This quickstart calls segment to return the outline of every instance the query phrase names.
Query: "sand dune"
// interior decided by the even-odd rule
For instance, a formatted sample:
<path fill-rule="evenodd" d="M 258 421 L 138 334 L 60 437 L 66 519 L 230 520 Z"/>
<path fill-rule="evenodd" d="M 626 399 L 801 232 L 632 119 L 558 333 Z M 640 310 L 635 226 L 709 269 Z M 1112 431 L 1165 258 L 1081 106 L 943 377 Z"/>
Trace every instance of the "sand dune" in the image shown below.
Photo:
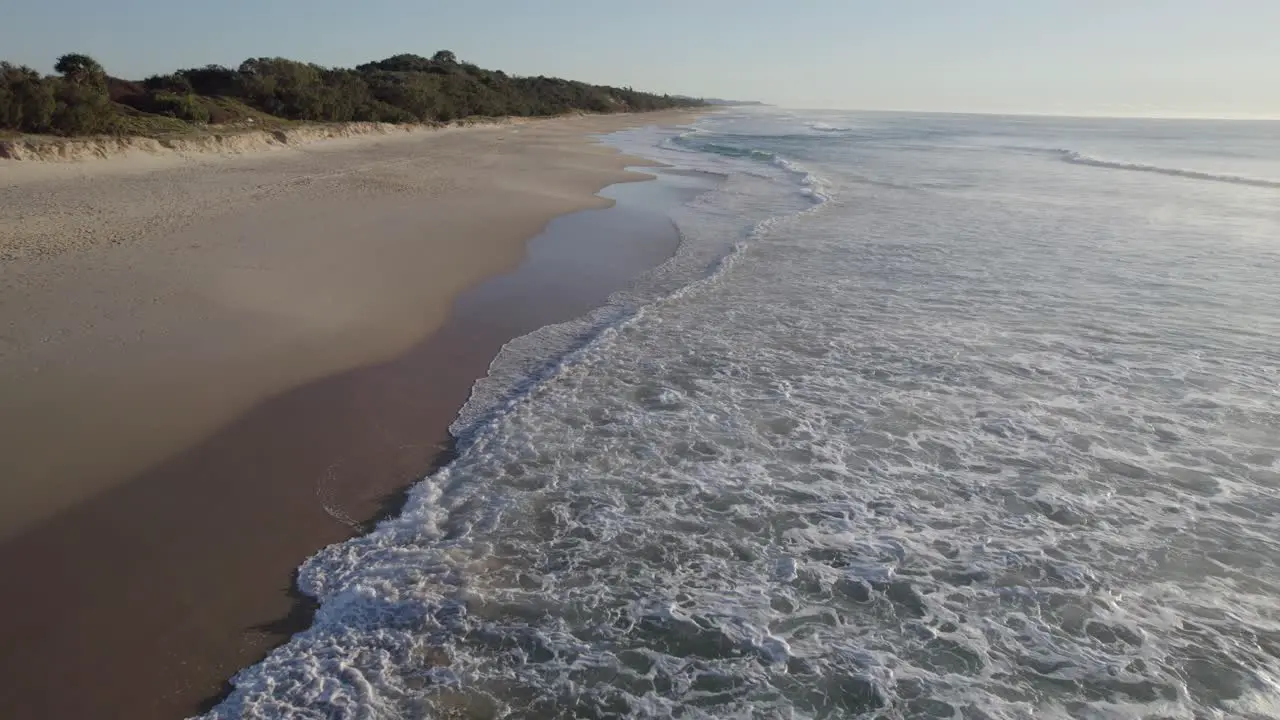
<path fill-rule="evenodd" d="M 254 130 L 250 127 L 230 131 L 164 138 L 102 136 L 66 138 L 34 137 L 0 141 L 0 159 L 43 162 L 79 162 L 87 160 L 156 155 L 240 154 L 302 145 L 338 138 L 429 132 L 435 129 L 430 126 L 364 122 L 350 122 L 305 126 L 274 130 Z M 511 120 L 493 120 L 489 124 L 508 124 Z"/>

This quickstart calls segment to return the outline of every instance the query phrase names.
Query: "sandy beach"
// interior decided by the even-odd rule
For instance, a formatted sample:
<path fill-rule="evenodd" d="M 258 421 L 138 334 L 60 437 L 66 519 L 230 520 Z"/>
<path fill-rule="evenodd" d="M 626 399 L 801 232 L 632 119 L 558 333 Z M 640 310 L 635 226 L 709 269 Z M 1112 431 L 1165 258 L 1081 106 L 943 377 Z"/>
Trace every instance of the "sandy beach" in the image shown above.
<path fill-rule="evenodd" d="M 522 266 L 529 241 L 558 216 L 612 204 L 594 193 L 610 184 L 648 177 L 623 168 L 641 163 L 592 141 L 589 135 L 640 124 L 684 122 L 691 116 L 674 113 L 642 116 L 587 117 L 338 140 L 237 156 L 139 156 L 66 164 L 0 161 L 0 519 L 0 572 L 13 579 L 0 625 L 0 704 L 21 717 L 181 717 L 215 698 L 226 678 L 307 622 L 306 607 L 291 592 L 291 570 L 315 549 L 348 536 L 394 505 L 402 488 L 448 456 L 448 424 L 496 352 L 509 338 L 589 310 L 620 285 L 673 253 L 679 238 L 660 218 L 631 217 L 579 282 L 557 277 L 553 267 L 574 255 L 550 242 L 542 265 L 501 284 L 481 281 Z M 567 217 L 559 237 L 583 237 L 618 219 L 586 213 Z"/>

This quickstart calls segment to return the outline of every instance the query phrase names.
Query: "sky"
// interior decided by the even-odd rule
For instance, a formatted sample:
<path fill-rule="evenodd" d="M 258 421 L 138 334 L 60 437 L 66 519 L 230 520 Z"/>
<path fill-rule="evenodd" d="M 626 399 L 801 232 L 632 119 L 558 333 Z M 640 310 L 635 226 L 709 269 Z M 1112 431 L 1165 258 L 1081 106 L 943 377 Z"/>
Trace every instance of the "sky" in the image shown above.
<path fill-rule="evenodd" d="M 49 71 L 58 54 L 81 51 L 98 59 L 112 75 L 134 79 L 183 67 L 220 64 L 234 67 L 248 57 L 280 56 L 332 66 L 349 66 L 403 52 L 429 55 L 440 48 L 454 51 L 462 60 L 520 75 L 551 75 L 662 92 L 758 100 L 789 107 L 1053 114 L 1280 118 L 1280 0 L 492 0 L 230 0 L 184 3 L 167 0 L 3 0 L 0 58 Z"/>

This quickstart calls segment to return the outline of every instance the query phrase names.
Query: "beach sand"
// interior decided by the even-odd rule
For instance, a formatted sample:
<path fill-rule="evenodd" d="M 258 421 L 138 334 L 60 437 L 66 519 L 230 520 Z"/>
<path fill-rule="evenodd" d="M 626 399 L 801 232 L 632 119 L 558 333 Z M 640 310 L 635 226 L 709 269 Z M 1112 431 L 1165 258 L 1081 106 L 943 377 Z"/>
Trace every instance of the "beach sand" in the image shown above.
<path fill-rule="evenodd" d="M 321 546 L 344 539 L 394 507 L 404 488 L 448 456 L 448 424 L 503 342 L 542 325 L 574 317 L 672 253 L 679 238 L 666 218 L 614 209 L 562 217 L 526 252 L 526 243 L 558 215 L 611 204 L 593 193 L 608 184 L 647 177 L 623 169 L 639 163 L 591 141 L 588 134 L 641 124 L 687 122 L 688 114 L 579 118 L 348 140 L 245 156 L 132 158 L 64 165 L 0 163 L 0 460 L 0 567 L 8 586 L 0 630 L 0 703 L 13 717 L 180 717 L 215 699 L 228 676 L 310 621 L 306 605 L 292 594 L 292 569 Z M 590 256 L 579 251 L 606 227 L 612 240 Z"/>

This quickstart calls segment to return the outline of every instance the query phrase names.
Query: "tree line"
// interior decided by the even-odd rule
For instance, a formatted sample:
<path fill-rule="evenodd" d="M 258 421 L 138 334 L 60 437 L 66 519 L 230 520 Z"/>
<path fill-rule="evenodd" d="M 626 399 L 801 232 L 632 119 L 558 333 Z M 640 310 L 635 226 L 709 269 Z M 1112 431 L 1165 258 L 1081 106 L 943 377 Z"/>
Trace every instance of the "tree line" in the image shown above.
<path fill-rule="evenodd" d="M 278 120 L 322 122 L 373 121 L 397 123 L 446 122 L 470 117 L 547 116 L 577 111 L 597 113 L 644 111 L 701 105 L 700 100 L 546 77 L 520 77 L 462 62 L 450 51 L 439 51 L 429 58 L 405 53 L 348 69 L 327 67 L 280 58 L 251 58 L 235 69 L 214 65 L 149 77 L 139 83 L 110 77 L 98 62 L 84 54 L 62 55 L 55 65 L 56 75 L 43 75 L 30 68 L 0 61 L 0 130 L 68 135 L 179 131 L 195 126 Z"/>

